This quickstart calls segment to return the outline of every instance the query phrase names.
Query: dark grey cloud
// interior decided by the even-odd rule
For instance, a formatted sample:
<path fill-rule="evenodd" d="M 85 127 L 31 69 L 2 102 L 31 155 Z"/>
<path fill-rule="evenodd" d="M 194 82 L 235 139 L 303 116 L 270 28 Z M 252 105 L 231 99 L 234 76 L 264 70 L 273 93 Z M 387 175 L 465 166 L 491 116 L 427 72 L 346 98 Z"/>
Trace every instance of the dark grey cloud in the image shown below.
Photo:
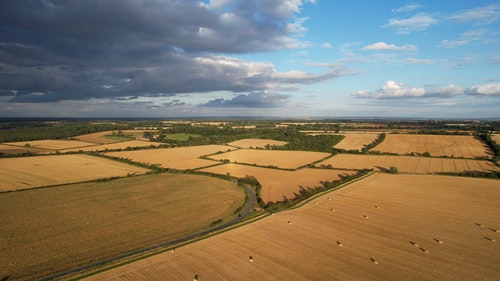
<path fill-rule="evenodd" d="M 231 99 L 215 99 L 199 106 L 206 107 L 234 107 L 257 108 L 270 108 L 283 106 L 289 100 L 290 96 L 284 94 L 264 92 L 254 92 L 247 94 L 241 94 Z"/>
<path fill-rule="evenodd" d="M 314 83 L 344 75 L 341 71 L 333 70 L 318 74 L 295 72 L 280 73 L 269 63 L 246 61 L 230 57 L 229 54 L 270 51 L 300 46 L 301 42 L 292 35 L 300 29 L 301 19 L 296 17 L 305 2 L 314 2 L 303 0 L 267 1 L 250 0 L 233 2 L 230 6 L 215 7 L 211 3 L 189 0 L 180 1 L 138 0 L 37 1 L 27 0 L 0 0 L 0 91 L 14 93 L 11 102 L 52 102 L 62 100 L 83 100 L 93 98 L 111 98 L 117 100 L 128 97 L 149 96 L 169 96 L 181 93 L 199 93 L 215 91 L 249 92 L 285 88 L 282 84 Z"/>

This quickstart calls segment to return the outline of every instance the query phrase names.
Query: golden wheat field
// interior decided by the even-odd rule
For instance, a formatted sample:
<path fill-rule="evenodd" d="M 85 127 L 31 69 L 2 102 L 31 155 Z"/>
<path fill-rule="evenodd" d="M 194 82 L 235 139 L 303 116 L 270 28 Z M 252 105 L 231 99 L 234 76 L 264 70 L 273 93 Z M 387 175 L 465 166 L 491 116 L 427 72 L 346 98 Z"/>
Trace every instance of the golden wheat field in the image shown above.
<path fill-rule="evenodd" d="M 493 134 L 492 136 L 492 140 L 493 140 L 498 144 L 500 145 L 500 134 Z"/>
<path fill-rule="evenodd" d="M 261 192 L 261 197 L 264 202 L 275 201 L 280 201 L 284 199 L 283 196 L 290 198 L 295 197 L 294 193 L 299 193 L 300 187 L 306 188 L 308 187 L 312 188 L 321 186 L 321 181 L 332 181 L 339 180 L 341 175 L 353 175 L 355 171 L 324 169 L 310 169 L 306 168 L 293 171 L 289 171 L 250 166 L 246 165 L 240 165 L 230 163 L 206 168 L 201 170 L 202 171 L 224 175 L 229 174 L 233 176 L 241 178 L 248 175 L 253 176 L 259 181 L 262 186 Z"/>
<path fill-rule="evenodd" d="M 110 131 L 105 131 L 103 132 L 99 132 L 93 133 L 77 136 L 74 138 L 81 141 L 90 142 L 97 144 L 106 144 L 119 142 L 119 140 L 117 139 L 106 138 L 105 135 L 110 135 L 114 132 Z"/>
<path fill-rule="evenodd" d="M 17 146 L 2 144 L 0 144 L 0 154 L 19 154 L 29 152 L 37 154 L 47 154 L 52 153 L 55 151 L 39 148 L 27 147 L 21 146 Z"/>
<path fill-rule="evenodd" d="M 140 147 L 148 147 L 152 146 L 156 147 L 162 145 L 162 143 L 137 140 L 130 140 L 132 141 L 128 141 L 112 143 L 100 145 L 96 145 L 85 147 L 62 150 L 60 151 L 62 152 L 66 152 L 85 151 L 83 152 L 90 151 L 95 151 L 116 150 L 129 148 Z"/>
<path fill-rule="evenodd" d="M 91 276 L 85 280 L 192 280 L 196 277 L 200 280 L 429 280 L 498 280 L 500 276 L 500 243 L 496 242 L 500 237 L 500 205 L 500 181 L 496 180 L 452 177 L 432 175 L 394 175 L 378 173 L 318 198 L 299 208 L 278 213 L 258 221 L 201 241 L 179 248 L 174 252 L 166 252 Z"/>
<path fill-rule="evenodd" d="M 170 148 L 149 150 L 110 152 L 105 154 L 109 156 L 123 158 L 127 158 L 135 162 L 154 164 L 158 164 L 165 168 L 182 169 L 180 170 L 189 169 L 195 169 L 216 164 L 219 162 L 205 159 L 201 159 L 198 157 L 205 155 L 228 151 L 234 149 L 234 147 L 219 145 L 203 145 L 201 146 Z"/>
<path fill-rule="evenodd" d="M 364 147 L 375 141 L 379 136 L 379 134 L 371 133 L 343 133 L 341 134 L 345 137 L 341 141 L 334 146 L 335 148 L 347 150 L 357 150 L 361 151 Z"/>
<path fill-rule="evenodd" d="M 399 154 L 408 154 L 413 153 L 422 154 L 426 152 L 429 152 L 431 156 L 438 156 L 461 157 L 469 158 L 484 157 L 492 157 L 493 153 L 484 143 L 474 136 L 439 135 L 396 134 L 387 134 L 385 140 L 371 150 Z"/>
<path fill-rule="evenodd" d="M 40 156 L 16 158 L 0 158 L 0 165 L 2 168 L 0 175 L 0 191 L 7 191 L 24 189 L 50 185 L 54 185 L 86 181 L 114 177 L 122 177 L 131 174 L 141 174 L 147 172 L 147 169 L 94 156 L 79 154 L 65 155 Z"/>
<path fill-rule="evenodd" d="M 125 178 L 106 182 L 84 183 L 0 194 L 0 242 L 0 276 L 10 276 L 9 280 L 32 280 L 38 277 L 137 249 L 151 246 L 209 228 L 212 222 L 233 217 L 236 209 L 244 203 L 245 192 L 234 183 L 206 176 L 165 173 Z"/>
<path fill-rule="evenodd" d="M 243 139 L 229 143 L 229 145 L 241 148 L 265 148 L 267 144 L 268 145 L 274 145 L 281 146 L 287 144 L 287 142 L 268 139 Z"/>
<path fill-rule="evenodd" d="M 211 159 L 222 160 L 228 160 L 235 163 L 244 163 L 252 165 L 255 164 L 259 166 L 271 166 L 288 169 L 295 169 L 330 156 L 330 154 L 322 152 L 298 151 L 262 150 L 240 149 L 225 153 L 212 155 L 210 157 Z"/>
<path fill-rule="evenodd" d="M 23 147 L 27 146 L 28 143 L 29 147 L 38 148 L 52 150 L 61 150 L 61 151 L 69 149 L 81 148 L 95 145 L 95 143 L 81 141 L 71 140 L 35 140 L 37 141 L 15 142 L 4 143 L 10 145 Z"/>
<path fill-rule="evenodd" d="M 351 169 L 363 169 L 368 168 L 383 171 L 389 170 L 391 166 L 397 167 L 399 172 L 416 173 L 424 173 L 461 172 L 470 171 L 483 172 L 500 171 L 500 168 L 489 161 L 485 160 L 462 159 L 452 158 L 421 157 L 413 156 L 370 155 L 338 154 L 319 163 L 316 165 L 330 165 L 334 168 Z"/>

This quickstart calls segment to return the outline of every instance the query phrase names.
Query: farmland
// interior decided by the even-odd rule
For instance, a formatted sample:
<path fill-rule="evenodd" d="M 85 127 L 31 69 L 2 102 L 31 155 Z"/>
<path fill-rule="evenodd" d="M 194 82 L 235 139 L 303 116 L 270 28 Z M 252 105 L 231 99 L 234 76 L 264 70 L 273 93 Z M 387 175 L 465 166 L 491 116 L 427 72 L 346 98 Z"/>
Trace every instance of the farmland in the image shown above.
<path fill-rule="evenodd" d="M 229 145 L 241 148 L 264 148 L 267 146 L 271 146 L 276 145 L 278 146 L 286 144 L 288 142 L 266 139 L 243 139 L 229 143 Z"/>
<path fill-rule="evenodd" d="M 19 142 L 5 143 L 5 144 L 14 146 L 25 147 L 30 147 L 51 150 L 58 150 L 71 149 L 92 146 L 96 144 L 92 143 L 80 141 L 68 140 L 38 140 L 36 141 L 23 142 Z"/>
<path fill-rule="evenodd" d="M 244 203 L 244 191 L 231 182 L 204 176 L 169 174 L 156 174 L 128 178 L 105 182 L 84 183 L 0 194 L 0 226 L 0 273 L 9 275 L 13 279 L 30 279 L 126 252 L 160 243 L 208 228 L 212 222 L 234 216 L 234 211 Z"/>
<path fill-rule="evenodd" d="M 373 150 L 390 153 L 401 154 L 409 154 L 413 153 L 418 154 L 423 154 L 426 152 L 433 156 L 438 156 L 461 157 L 467 158 L 486 157 L 491 157 L 492 153 L 490 149 L 482 143 L 479 139 L 472 136 L 459 136 L 437 135 L 396 134 L 387 134 L 386 138 L 380 145 L 376 146 Z"/>
<path fill-rule="evenodd" d="M 85 181 L 115 177 L 123 177 L 132 174 L 142 174 L 148 171 L 147 169 L 93 156 L 78 154 L 60 155 L 14 158 L 0 158 L 0 166 L 3 168 L 0 177 L 1 186 L 0 191 L 8 191 L 39 187 L 43 186 L 64 184 Z"/>
<path fill-rule="evenodd" d="M 500 183 L 496 180 L 464 178 L 430 175 L 392 175 L 378 173 L 334 192 L 325 195 L 299 208 L 277 214 L 219 235 L 182 247 L 173 253 L 167 252 L 115 268 L 90 277 L 85 280 L 156 280 L 166 278 L 170 280 L 192 280 L 195 275 L 201 280 L 461 280 L 498 280 L 500 257 L 499 244 L 491 241 L 499 240 L 500 216 Z"/>
<path fill-rule="evenodd" d="M 293 198 L 295 193 L 299 193 L 300 187 L 307 188 L 313 188 L 321 185 L 320 181 L 332 181 L 341 179 L 339 175 L 354 174 L 354 171 L 337 170 L 329 169 L 308 169 L 306 168 L 295 171 L 289 171 L 234 164 L 230 163 L 228 164 L 220 165 L 203 169 L 201 171 L 209 172 L 224 175 L 228 174 L 241 178 L 248 175 L 256 177 L 262 186 L 261 197 L 264 202 L 275 201 L 282 201 L 284 196 L 288 198 Z"/>
<path fill-rule="evenodd" d="M 271 166 L 288 169 L 295 169 L 300 167 L 322 159 L 329 156 L 331 154 L 320 152 L 298 151 L 286 151 L 264 150 L 241 149 L 213 155 L 210 156 L 211 159 L 220 160 L 228 160 L 235 163 L 244 163 L 252 165 L 255 164 L 259 166 Z"/>
<path fill-rule="evenodd" d="M 342 133 L 345 137 L 342 141 L 335 145 L 335 148 L 347 150 L 357 150 L 361 151 L 365 146 L 373 142 L 378 138 L 379 134 L 369 133 Z"/>
<path fill-rule="evenodd" d="M 362 169 L 367 168 L 374 169 L 378 171 L 384 171 L 389 170 L 391 166 L 397 167 L 399 172 L 416 173 L 423 173 L 421 174 L 450 172 L 457 173 L 467 171 L 476 171 L 481 172 L 496 171 L 500 171 L 500 168 L 489 161 L 483 160 L 464 159 L 456 158 L 444 158 L 428 157 L 406 156 L 376 155 L 361 155 L 339 154 L 318 163 L 317 165 L 330 165 L 334 168 L 351 169 Z"/>
<path fill-rule="evenodd" d="M 201 156 L 226 151 L 233 149 L 232 147 L 220 145 L 206 145 L 204 146 L 185 147 L 158 149 L 154 150 L 128 151 L 114 152 L 106 153 L 108 156 L 131 159 L 133 161 L 141 163 L 158 164 L 165 168 L 184 169 L 194 169 L 217 164 L 217 162 L 198 158 Z"/>

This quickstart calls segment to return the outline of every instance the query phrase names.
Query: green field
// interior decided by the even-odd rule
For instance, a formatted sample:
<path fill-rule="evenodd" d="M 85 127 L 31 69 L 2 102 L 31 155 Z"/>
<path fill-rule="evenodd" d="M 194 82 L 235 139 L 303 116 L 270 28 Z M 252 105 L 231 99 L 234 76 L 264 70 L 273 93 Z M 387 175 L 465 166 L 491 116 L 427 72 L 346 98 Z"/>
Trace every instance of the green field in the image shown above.
<path fill-rule="evenodd" d="M 170 140 L 181 141 L 186 141 L 190 139 L 191 138 L 198 138 L 202 136 L 198 134 L 178 133 L 177 133 L 175 134 L 168 134 L 166 135 L 166 139 Z"/>
<path fill-rule="evenodd" d="M 212 222 L 234 216 L 234 211 L 244 203 L 245 193 L 235 183 L 205 176 L 181 174 L 156 174 L 126 178 L 105 182 L 84 183 L 0 194 L 0 226 L 0 273 L 12 280 L 21 279 L 32 279 L 122 253 L 167 241 L 209 228 Z"/>

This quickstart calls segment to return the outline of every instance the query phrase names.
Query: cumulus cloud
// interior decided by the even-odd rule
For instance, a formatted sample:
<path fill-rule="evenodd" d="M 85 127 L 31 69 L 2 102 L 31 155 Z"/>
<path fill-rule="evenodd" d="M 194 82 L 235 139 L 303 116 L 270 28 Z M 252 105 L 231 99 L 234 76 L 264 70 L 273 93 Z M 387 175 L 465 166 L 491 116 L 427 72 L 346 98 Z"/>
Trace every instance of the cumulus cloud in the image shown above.
<path fill-rule="evenodd" d="M 431 26 L 437 24 L 438 20 L 432 16 L 425 13 L 421 13 L 414 16 L 408 18 L 398 19 L 390 19 L 388 23 L 382 26 L 388 28 L 395 30 L 396 33 L 404 34 L 408 34 L 415 31 L 421 31 L 425 30 Z"/>
<path fill-rule="evenodd" d="M 304 46 L 310 43 L 300 41 L 294 33 L 306 31 L 302 24 L 307 18 L 296 17 L 305 3 L 315 3 L 306 0 L 265 1 L 251 0 L 246 1 L 212 0 L 208 4 L 193 0 L 179 1 L 118 0 L 56 1 L 0 0 L 0 58 L 0 92 L 14 93 L 10 102 L 51 102 L 63 100 L 82 100 L 94 98 L 119 98 L 147 96 L 152 97 L 170 96 L 180 93 L 201 93 L 213 91 L 247 92 L 278 89 L 289 83 L 314 83 L 342 75 L 341 71 L 330 71 L 319 74 L 312 74 L 295 72 L 279 73 L 271 63 L 249 61 L 233 58 L 230 54 L 270 51 Z"/>
<path fill-rule="evenodd" d="M 436 89 L 427 90 L 421 87 L 415 87 L 405 88 L 403 83 L 393 81 L 389 80 L 379 89 L 375 91 L 360 90 L 355 92 L 351 93 L 351 95 L 358 98 L 371 99 L 396 99 L 419 98 L 448 98 L 461 95 L 465 92 L 460 86 L 450 85 Z"/>
<path fill-rule="evenodd" d="M 416 51 L 417 47 L 414 45 L 409 45 L 397 46 L 393 44 L 388 44 L 384 42 L 377 42 L 363 47 L 362 50 L 369 51 Z"/>
<path fill-rule="evenodd" d="M 496 96 L 500 97 L 500 83 L 491 83 L 489 84 L 479 85 L 473 86 L 469 88 L 466 90 L 466 94 L 470 95 L 481 96 Z"/>
<path fill-rule="evenodd" d="M 282 94 L 263 91 L 259 92 L 254 92 L 247 94 L 241 94 L 231 99 L 215 99 L 208 102 L 199 106 L 204 107 L 233 107 L 256 108 L 268 108 L 279 107 L 285 105 L 288 101 L 290 97 L 289 95 Z"/>

